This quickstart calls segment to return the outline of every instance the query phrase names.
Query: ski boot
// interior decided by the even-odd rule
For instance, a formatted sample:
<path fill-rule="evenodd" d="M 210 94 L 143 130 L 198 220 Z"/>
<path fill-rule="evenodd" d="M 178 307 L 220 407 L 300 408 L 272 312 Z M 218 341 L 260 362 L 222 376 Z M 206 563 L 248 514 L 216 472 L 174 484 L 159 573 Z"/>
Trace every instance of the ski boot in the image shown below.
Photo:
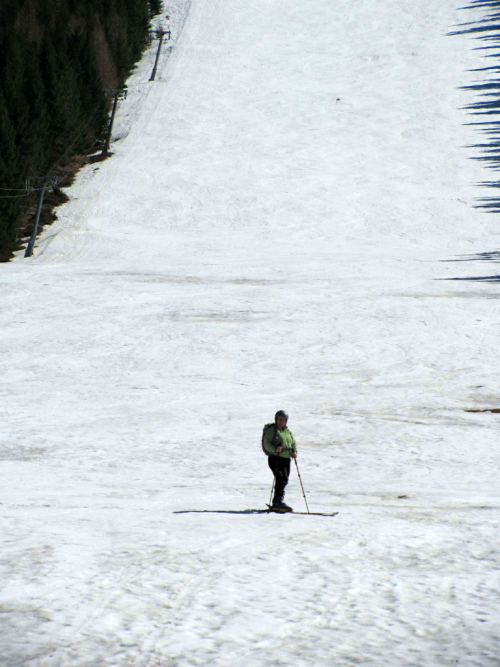
<path fill-rule="evenodd" d="M 283 512 L 292 512 L 294 508 L 292 508 L 284 502 L 283 497 L 275 496 L 273 500 L 271 509 L 274 511 Z"/>

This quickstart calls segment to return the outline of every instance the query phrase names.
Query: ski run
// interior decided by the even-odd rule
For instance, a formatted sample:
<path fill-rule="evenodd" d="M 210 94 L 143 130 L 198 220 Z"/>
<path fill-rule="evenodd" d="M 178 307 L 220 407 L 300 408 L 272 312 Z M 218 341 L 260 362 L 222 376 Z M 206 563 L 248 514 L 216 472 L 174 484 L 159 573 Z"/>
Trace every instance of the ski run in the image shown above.
<path fill-rule="evenodd" d="M 500 409 L 498 362 L 499 338 L 498 216 L 475 206 L 490 175 L 475 157 L 473 145 L 482 141 L 464 107 L 477 101 L 477 93 L 460 89 L 494 74 L 471 72 L 499 62 L 485 59 L 473 34 L 450 35 L 459 25 L 483 20 L 490 8 L 473 2 L 469 10 L 453 0 L 308 0 L 175 0 L 167 5 L 173 36 L 161 56 L 155 83 L 149 81 L 157 44 L 152 44 L 128 82 L 129 96 L 117 109 L 111 159 L 85 167 L 67 193 L 71 199 L 37 241 L 33 257 L 1 265 L 0 468 L 0 664 L 4 667 L 289 667 L 496 667 L 500 666 L 499 415 L 468 410 Z M 260 445 L 262 427 L 284 408 L 297 443 L 300 471 L 311 512 L 338 513 L 334 521 L 312 516 L 286 517 L 265 511 L 273 481 Z M 286 500 L 299 512 L 306 511 L 297 473 L 292 469 Z"/>

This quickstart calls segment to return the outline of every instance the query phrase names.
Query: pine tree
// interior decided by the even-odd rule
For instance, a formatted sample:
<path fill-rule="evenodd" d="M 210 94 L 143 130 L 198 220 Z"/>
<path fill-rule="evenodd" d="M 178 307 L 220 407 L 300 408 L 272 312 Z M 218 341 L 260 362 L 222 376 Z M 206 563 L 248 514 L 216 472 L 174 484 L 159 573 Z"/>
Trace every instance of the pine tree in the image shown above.
<path fill-rule="evenodd" d="M 119 86 L 145 47 L 150 17 L 162 10 L 161 0 L 16 0 L 0 0 L 0 188 L 22 188 L 27 175 L 45 175 L 56 164 L 60 165 L 91 148 L 107 123 L 106 99 L 103 94 L 103 73 L 108 86 Z M 11 194 L 6 189 L 0 199 L 0 262 L 15 245 L 19 216 L 31 199 Z M 106 62 L 98 61 L 104 52 Z"/>
<path fill-rule="evenodd" d="M 163 9 L 163 4 L 161 0 L 150 0 L 149 2 L 149 6 L 150 16 L 152 17 L 161 13 Z"/>
<path fill-rule="evenodd" d="M 9 255 L 6 251 L 15 245 L 16 237 L 16 220 L 21 203 L 20 190 L 23 186 L 18 149 L 16 145 L 16 131 L 7 112 L 7 103 L 3 91 L 0 87 L 0 145 L 2 149 L 0 153 L 0 197 L 0 262 L 3 258 L 8 259 Z"/>

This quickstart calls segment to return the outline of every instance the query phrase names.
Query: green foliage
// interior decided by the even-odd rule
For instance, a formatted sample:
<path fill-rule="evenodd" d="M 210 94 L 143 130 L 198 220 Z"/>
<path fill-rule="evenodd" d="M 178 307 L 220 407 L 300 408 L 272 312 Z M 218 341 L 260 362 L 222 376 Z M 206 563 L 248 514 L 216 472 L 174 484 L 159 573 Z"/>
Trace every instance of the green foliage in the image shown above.
<path fill-rule="evenodd" d="M 31 199 L 20 197 L 17 188 L 22 188 L 28 176 L 53 174 L 55 167 L 66 164 L 74 156 L 88 152 L 104 134 L 109 110 L 102 88 L 120 86 L 145 47 L 150 16 L 161 11 L 162 3 L 158 0 L 29 0 L 0 0 L 0 189 L 0 218 L 0 260 L 15 246 L 20 218 Z"/>
<path fill-rule="evenodd" d="M 163 2 L 160 0 L 150 0 L 149 2 L 150 16 L 152 17 L 156 15 L 161 13 L 163 10 Z"/>
<path fill-rule="evenodd" d="M 3 249 L 5 250 L 14 245 L 16 238 L 15 222 L 17 217 L 19 206 L 19 198 L 15 197 L 16 192 L 3 190 L 12 186 L 9 180 L 13 177 L 18 179 L 20 175 L 19 157 L 16 145 L 16 130 L 7 112 L 7 106 L 5 96 L 0 88 L 0 144 L 2 148 L 0 152 L 0 194 L 0 199 L 0 257 Z"/>

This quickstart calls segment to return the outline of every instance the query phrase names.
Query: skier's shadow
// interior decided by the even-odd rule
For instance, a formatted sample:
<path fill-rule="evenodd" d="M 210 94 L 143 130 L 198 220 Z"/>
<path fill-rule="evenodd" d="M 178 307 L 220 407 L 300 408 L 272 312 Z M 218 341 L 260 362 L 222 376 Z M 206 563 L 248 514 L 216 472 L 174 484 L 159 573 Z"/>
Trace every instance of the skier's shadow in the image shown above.
<path fill-rule="evenodd" d="M 262 514 L 266 514 L 270 512 L 268 510 L 260 509 L 249 509 L 245 510 L 186 510 L 176 511 L 172 513 L 175 514 L 200 513 L 211 513 L 224 514 L 243 515 Z"/>

